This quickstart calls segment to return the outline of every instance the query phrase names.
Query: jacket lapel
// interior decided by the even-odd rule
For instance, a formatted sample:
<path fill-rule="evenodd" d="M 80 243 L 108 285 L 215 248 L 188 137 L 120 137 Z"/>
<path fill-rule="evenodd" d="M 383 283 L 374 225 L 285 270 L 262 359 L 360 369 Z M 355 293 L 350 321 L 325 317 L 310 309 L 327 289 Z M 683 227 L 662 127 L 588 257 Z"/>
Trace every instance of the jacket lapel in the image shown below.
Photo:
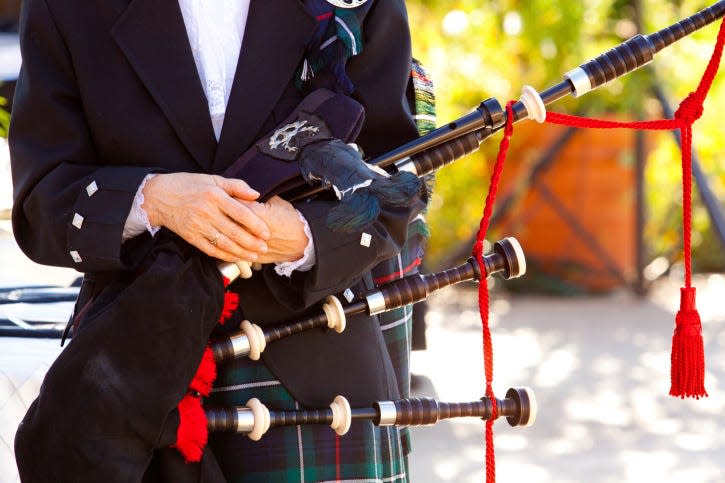
<path fill-rule="evenodd" d="M 133 0 L 111 31 L 113 37 L 152 96 L 172 125 L 179 138 L 196 161 L 206 171 L 210 170 L 216 147 L 216 142 L 206 100 L 192 55 L 182 15 L 177 0 Z"/>
<path fill-rule="evenodd" d="M 292 78 L 304 54 L 305 47 L 314 32 L 316 21 L 304 8 L 300 0 L 251 0 L 247 23 L 234 81 L 227 108 L 223 127 L 213 166 L 214 172 L 221 172 L 235 160 L 261 135 L 260 129 Z"/>

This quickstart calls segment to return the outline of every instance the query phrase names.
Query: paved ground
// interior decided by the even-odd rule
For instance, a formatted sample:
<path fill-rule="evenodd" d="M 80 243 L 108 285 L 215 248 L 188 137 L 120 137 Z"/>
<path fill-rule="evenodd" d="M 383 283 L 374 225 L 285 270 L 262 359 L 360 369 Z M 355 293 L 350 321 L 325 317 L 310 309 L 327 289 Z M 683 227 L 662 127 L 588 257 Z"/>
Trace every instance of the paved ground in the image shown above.
<path fill-rule="evenodd" d="M 540 414 L 533 428 L 511 428 L 502 420 L 496 426 L 498 482 L 720 482 L 725 481 L 725 387 L 725 305 L 720 301 L 725 293 L 725 275 L 712 275 L 697 277 L 698 303 L 703 320 L 708 368 L 706 384 L 710 397 L 700 401 L 683 401 L 668 397 L 670 341 L 680 282 L 664 280 L 657 284 L 648 298 L 639 300 L 624 293 L 607 297 L 553 298 L 493 295 L 495 368 L 494 389 L 501 396 L 509 386 L 529 385 L 536 392 Z M 428 378 L 418 393 L 448 401 L 478 400 L 483 390 L 480 325 L 478 318 L 475 291 L 469 289 L 446 290 L 432 297 L 428 321 L 428 351 L 414 354 L 413 371 Z M 483 424 L 479 421 L 456 421 L 414 429 L 414 451 L 411 463 L 412 482 L 483 482 Z M 70 283 L 76 274 L 71 271 L 38 268 L 21 255 L 0 222 L 0 284 L 34 277 L 37 282 Z"/>
<path fill-rule="evenodd" d="M 495 425 L 498 482 L 725 482 L 725 388 L 725 303 L 725 278 L 722 274 L 697 277 L 699 309 L 702 317 L 707 363 L 706 387 L 710 398 L 685 401 L 669 397 L 669 356 L 673 321 L 679 298 L 679 281 L 661 280 L 645 300 L 624 294 L 573 299 L 494 295 L 494 389 L 500 397 L 509 386 L 527 385 L 535 390 L 540 414 L 532 428 L 511 428 L 502 420 Z M 428 323 L 429 350 L 414 355 L 412 372 L 425 375 L 430 383 L 418 393 L 449 401 L 475 400 L 483 394 L 483 381 L 481 339 L 475 289 L 444 292 L 433 298 Z M 414 429 L 412 473 L 413 482 L 481 482 L 484 477 L 483 423 L 455 421 Z"/>

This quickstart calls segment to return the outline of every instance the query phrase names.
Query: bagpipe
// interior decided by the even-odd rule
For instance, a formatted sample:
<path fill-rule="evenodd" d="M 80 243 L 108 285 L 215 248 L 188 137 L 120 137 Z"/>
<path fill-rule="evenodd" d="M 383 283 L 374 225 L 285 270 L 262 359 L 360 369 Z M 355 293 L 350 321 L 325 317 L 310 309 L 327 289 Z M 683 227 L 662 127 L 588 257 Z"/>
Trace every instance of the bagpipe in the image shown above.
<path fill-rule="evenodd" d="M 672 120 L 625 123 L 591 120 L 553 113 L 547 114 L 546 106 L 569 95 L 579 97 L 650 63 L 659 51 L 725 16 L 725 1 L 720 1 L 674 24 L 649 35 L 637 35 L 565 74 L 564 80 L 539 93 L 529 85 L 523 88 L 520 99 L 503 106 L 494 98 L 485 100 L 472 112 L 398 148 L 366 161 L 367 165 L 396 176 L 407 172 L 421 178 L 477 150 L 483 141 L 500 130 L 506 130 L 497 162 L 503 163 L 513 124 L 525 119 L 592 128 L 679 129 L 683 132 L 683 194 L 685 210 L 689 210 L 690 184 L 690 161 L 691 124 L 702 115 L 702 104 L 719 65 L 724 34 L 722 27 L 714 53 L 699 87 L 684 101 Z M 501 271 L 506 279 L 520 276 L 525 265 L 523 251 L 513 237 L 496 243 L 492 255 L 473 257 L 461 266 L 430 275 L 414 275 L 382 286 L 343 306 L 335 296 L 328 297 L 319 314 L 294 322 L 267 329 L 245 321 L 241 333 L 216 342 L 211 346 L 215 360 L 221 362 L 237 357 L 259 358 L 266 344 L 313 328 L 326 328 L 340 332 L 345 329 L 345 316 L 360 313 L 374 314 L 424 300 L 431 292 L 464 280 L 480 280 Z M 686 272 L 686 287 L 682 289 L 682 300 L 673 341 L 671 395 L 681 397 L 707 396 L 702 381 L 704 369 L 697 367 L 697 360 L 703 361 L 700 321 L 695 309 L 694 290 L 690 285 L 689 213 L 685 211 L 684 217 Z M 212 411 L 208 414 L 210 430 L 229 430 L 257 434 L 251 407 Z M 303 175 L 301 180 L 287 182 L 285 189 L 275 192 L 290 201 L 310 199 L 331 188 L 340 191 L 328 178 L 317 184 L 312 177 Z M 272 425 L 284 424 L 327 423 L 339 429 L 337 402 L 329 409 L 311 415 L 305 411 L 263 417 Z M 520 414 L 522 406 L 495 399 L 490 388 L 490 374 L 487 374 L 487 395 L 481 400 L 497 400 L 498 416 L 514 409 Z M 375 406 L 374 410 L 369 408 L 352 410 L 362 418 L 380 421 L 384 406 Z M 228 277 L 251 271 L 224 264 L 220 269 Z M 426 423 L 438 422 L 438 403 L 428 401 L 435 409 Z M 399 420 L 402 424 L 415 424 L 416 416 L 409 416 Z M 532 392 L 521 390 L 517 394 L 527 394 L 529 402 L 534 400 Z M 487 228 L 487 219 L 479 234 L 479 243 Z M 490 413 L 477 412 L 477 416 L 490 420 Z M 495 197 L 495 172 L 492 180 L 493 196 L 491 202 Z M 517 391 L 510 389 L 507 398 Z M 423 403 L 417 411 L 425 411 Z M 492 447 L 486 450 L 492 456 Z"/>
<path fill-rule="evenodd" d="M 206 444 L 207 431 L 236 431 L 261 437 L 268 427 L 289 424 L 328 424 L 341 434 L 353 419 L 369 420 L 376 424 L 416 425 L 457 417 L 476 417 L 486 419 L 487 433 L 494 419 L 504 415 L 513 426 L 533 423 L 537 408 L 531 390 L 512 388 L 502 400 L 492 396 L 490 343 L 485 348 L 487 394 L 475 403 L 441 403 L 426 399 L 383 400 L 369 407 L 351 408 L 344 398 L 337 398 L 329 408 L 275 412 L 254 401 L 244 408 L 202 408 L 201 397 L 209 394 L 216 375 L 216 363 L 246 355 L 258 358 L 267 343 L 319 328 L 343 331 L 345 317 L 359 313 L 373 314 L 425 299 L 431 292 L 464 280 L 479 280 L 479 294 L 487 294 L 486 278 L 495 272 L 512 279 L 525 271 L 523 251 L 512 238 L 495 243 L 493 253 L 483 257 L 482 244 L 495 195 L 490 192 L 473 257 L 463 265 L 436 274 L 412 276 L 381 286 L 344 305 L 337 299 L 328 299 L 316 315 L 266 328 L 246 322 L 241 333 L 208 346 L 213 329 L 237 307 L 228 287 L 240 275 L 251 276 L 249 264 L 216 264 L 170 233 L 159 234 L 147 256 L 145 265 L 129 279 L 114 280 L 88 309 L 78 332 L 47 373 L 41 392 L 18 429 L 15 448 L 22 477 L 36 475 L 39 482 L 57 479 L 56 469 L 76 466 L 98 481 L 112 474 L 120 479 L 138 480 L 155 449 L 176 446 L 188 461 L 199 461 Z M 365 110 L 350 97 L 322 89 L 309 94 L 279 127 L 261 139 L 223 174 L 256 181 L 250 185 L 262 194 L 262 200 L 278 195 L 290 201 L 305 200 L 322 195 L 339 199 L 326 222 L 342 232 L 370 224 L 385 206 L 405 206 L 420 197 L 421 177 L 475 151 L 485 139 L 503 128 L 505 145 L 515 122 L 529 118 L 541 122 L 548 118 L 545 106 L 569 95 L 579 96 L 649 63 L 658 51 L 725 15 L 725 0 L 651 35 L 638 35 L 566 74 L 563 81 L 539 93 L 526 86 L 520 99 L 503 107 L 495 98 L 485 100 L 472 112 L 398 148 L 366 161 L 352 145 L 361 128 Z M 686 315 L 680 335 L 699 335 L 691 315 Z M 694 307 L 694 297 L 683 293 L 683 313 Z M 678 119 L 694 120 L 692 105 Z M 678 120 L 666 128 L 683 128 L 685 121 Z M 499 172 L 504 156 L 498 157 L 494 172 Z M 154 304 L 138 304 L 152 295 Z M 114 461 L 106 455 L 124 453 Z"/>

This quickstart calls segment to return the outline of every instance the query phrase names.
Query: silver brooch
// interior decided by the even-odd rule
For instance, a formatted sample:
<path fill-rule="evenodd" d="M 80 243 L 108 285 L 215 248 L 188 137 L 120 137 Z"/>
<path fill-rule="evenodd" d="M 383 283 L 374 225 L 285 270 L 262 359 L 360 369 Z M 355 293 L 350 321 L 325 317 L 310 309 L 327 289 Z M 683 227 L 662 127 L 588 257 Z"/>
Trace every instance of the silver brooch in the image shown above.
<path fill-rule="evenodd" d="M 288 124 L 285 126 L 277 130 L 269 139 L 269 146 L 272 150 L 276 149 L 280 146 L 289 152 L 293 152 L 297 151 L 297 147 L 289 143 L 300 133 L 307 132 L 309 136 L 313 136 L 318 133 L 319 128 L 314 126 L 306 126 L 307 122 L 306 119 Z"/>
<path fill-rule="evenodd" d="M 349 9 L 358 7 L 366 3 L 368 0 L 327 0 L 327 2 L 337 7 Z"/>

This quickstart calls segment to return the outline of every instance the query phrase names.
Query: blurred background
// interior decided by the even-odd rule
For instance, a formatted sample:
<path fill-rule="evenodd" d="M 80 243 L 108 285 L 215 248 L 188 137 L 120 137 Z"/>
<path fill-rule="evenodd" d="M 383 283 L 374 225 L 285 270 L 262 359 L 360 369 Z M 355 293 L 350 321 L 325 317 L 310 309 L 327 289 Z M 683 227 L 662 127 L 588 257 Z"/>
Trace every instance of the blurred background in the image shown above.
<path fill-rule="evenodd" d="M 521 282 L 528 287 L 556 293 L 610 289 L 616 286 L 632 285 L 640 290 L 679 259 L 681 250 L 681 168 L 677 143 L 670 132 L 646 133 L 640 140 L 633 131 L 577 131 L 561 142 L 567 128 L 534 125 L 528 122 L 517 125 L 499 200 L 510 199 L 510 203 L 493 228 L 495 234 L 514 232 L 524 241 L 537 239 L 526 247 L 531 263 L 546 265 L 544 272 Z M 638 33 L 651 33 L 705 7 L 712 2 L 651 0 L 529 1 L 444 1 L 408 0 L 413 29 L 414 55 L 431 71 L 436 87 L 439 123 L 452 121 L 491 96 L 504 102 L 519 97 L 523 84 L 541 90 L 560 81 L 564 73 Z M 664 115 L 658 92 L 676 109 L 678 102 L 697 86 L 713 48 L 717 27 L 713 25 L 659 53 L 651 65 L 578 99 L 566 98 L 549 108 L 559 112 L 624 120 L 659 119 Z M 427 262 L 436 267 L 468 248 L 481 213 L 482 199 L 499 142 L 492 140 L 484 143 L 482 151 L 438 173 L 436 190 L 429 216 L 432 232 Z M 725 168 L 719 134 L 722 128 L 718 115 L 704 116 L 695 126 L 695 148 L 711 189 L 720 200 L 725 199 Z M 696 271 L 723 271 L 725 255 L 704 205 L 695 204 L 693 244 Z M 715 114 L 725 98 L 722 75 L 716 80 L 704 109 Z M 546 199 L 552 194 L 566 210 L 562 215 Z M 643 190 L 643 207 L 637 204 L 638 184 Z M 644 172 L 638 181 L 638 147 Z M 562 223 L 567 215 L 578 223 Z M 557 140 L 564 144 L 551 152 Z M 547 164 L 545 156 L 555 156 Z"/>
<path fill-rule="evenodd" d="M 725 150 L 722 146 L 720 110 L 725 106 L 724 77 L 717 77 L 705 105 L 705 115 L 694 126 L 694 149 L 702 176 L 693 193 L 693 254 L 707 360 L 706 385 L 710 398 L 697 401 L 668 398 L 670 341 L 682 277 L 681 166 L 678 144 L 671 132 L 641 134 L 631 131 L 588 131 L 524 122 L 516 126 L 489 239 L 517 236 L 524 248 L 530 268 L 521 280 L 492 283 L 492 316 L 495 362 L 494 388 L 499 396 L 510 386 L 530 385 L 539 399 L 539 421 L 529 429 L 510 428 L 502 421 L 495 425 L 499 482 L 725 482 L 725 394 L 721 382 L 725 376 L 725 304 L 725 222 Z M 529 0 L 407 0 L 415 55 L 429 71 L 435 83 L 439 126 L 462 116 L 491 96 L 504 102 L 519 97 L 523 84 L 541 90 L 560 81 L 564 73 L 641 31 L 648 34 L 706 7 L 711 2 L 684 0 Z M 413 354 L 414 394 L 450 401 L 476 400 L 484 393 L 480 331 L 475 286 L 465 284 L 432 295 L 425 318 L 425 340 Z M 713 47 L 718 26 L 712 25 L 662 51 L 649 66 L 578 99 L 564 99 L 549 108 L 560 112 L 622 120 L 661 119 L 697 86 Z M 449 268 L 470 254 L 499 140 L 500 134 L 485 142 L 479 152 L 438 172 L 428 218 L 431 233 L 425 261 L 425 272 Z M 455 421 L 413 430 L 412 482 L 482 481 L 484 473 L 483 424 L 479 421 Z M 76 272 L 34 266 L 15 246 L 8 217 L 12 199 L 6 144 L 0 137 L 0 285 L 10 286 L 31 279 L 36 283 L 70 285 Z M 11 107 L 13 80 L 19 65 L 16 30 L 19 0 L 0 0 L 0 93 Z M 31 402 L 0 399 L 0 442 L 8 447 L 0 453 L 0 482 L 16 481 L 1 471 L 13 464 L 10 453 L 12 434 L 2 427 L 10 408 Z M 25 351 L 16 343 L 14 351 L 0 350 L 0 363 Z M 0 134 L 6 135 L 8 114 L 0 110 Z M 25 380 L 12 380 L 21 395 Z M 58 349 L 43 348 L 51 361 Z"/>
<path fill-rule="evenodd" d="M 708 399 L 687 402 L 668 397 L 670 339 L 682 278 L 682 200 L 680 151 L 673 133 L 576 130 L 524 121 L 516 126 L 488 239 L 516 235 L 525 249 L 530 269 L 522 279 L 497 283 L 493 290 L 494 390 L 501 395 L 509 386 L 530 385 L 539 399 L 540 418 L 532 428 L 508 428 L 503 422 L 495 425 L 499 481 L 573 482 L 668 481 L 708 482 L 725 481 L 724 405 L 720 382 L 725 374 L 722 350 L 725 345 L 725 276 L 725 234 L 722 214 L 725 198 L 725 168 L 719 111 L 725 103 L 722 73 L 715 81 L 705 106 L 705 115 L 694 127 L 694 149 L 702 177 L 694 184 L 693 255 L 706 350 Z M 439 125 L 455 120 L 491 96 L 504 103 L 519 97 L 523 84 L 541 90 L 560 81 L 564 73 L 638 33 L 652 33 L 713 3 L 705 1 L 629 0 L 554 1 L 408 0 L 415 56 L 428 68 L 435 82 Z M 713 49 L 718 27 L 713 25 L 659 53 L 651 65 L 578 99 L 567 98 L 548 108 L 558 112 L 621 120 L 661 119 L 697 86 Z M 479 398 L 484 389 L 480 327 L 474 287 L 463 287 L 431 296 L 427 318 L 427 351 L 413 352 L 413 372 L 423 375 L 420 393 L 454 401 Z M 485 142 L 478 153 L 439 171 L 428 217 L 432 234 L 425 262 L 429 270 L 448 268 L 470 254 L 501 134 Z M 484 474 L 483 424 L 458 422 L 414 429 L 413 481 L 482 481 Z"/>

